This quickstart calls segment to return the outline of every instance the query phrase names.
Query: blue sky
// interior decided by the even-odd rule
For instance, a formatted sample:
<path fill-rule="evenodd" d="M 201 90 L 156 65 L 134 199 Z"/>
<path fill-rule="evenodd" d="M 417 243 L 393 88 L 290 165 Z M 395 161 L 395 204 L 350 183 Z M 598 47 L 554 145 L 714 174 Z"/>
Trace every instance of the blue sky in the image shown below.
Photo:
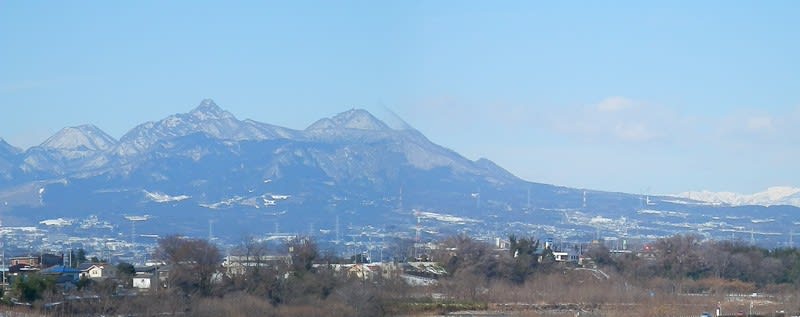
<path fill-rule="evenodd" d="M 23 149 L 38 144 L 62 127 L 92 123 L 118 138 L 137 124 L 190 110 L 204 98 L 211 98 L 236 116 L 301 129 L 319 118 L 357 107 L 381 114 L 390 109 L 434 141 L 474 159 L 486 156 L 524 179 L 561 185 L 641 193 L 672 193 L 690 190 L 753 192 L 777 185 L 800 186 L 800 61 L 799 21 L 800 3 L 793 1 L 676 1 L 657 3 L 638 1 L 578 2 L 467 2 L 463 1 L 325 2 L 88 1 L 70 2 L 0 1 L 0 137 Z"/>

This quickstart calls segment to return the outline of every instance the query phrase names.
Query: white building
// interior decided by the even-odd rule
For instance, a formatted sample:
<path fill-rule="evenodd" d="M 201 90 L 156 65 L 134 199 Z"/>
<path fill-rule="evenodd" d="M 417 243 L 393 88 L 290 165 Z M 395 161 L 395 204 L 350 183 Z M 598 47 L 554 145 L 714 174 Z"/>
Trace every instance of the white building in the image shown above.
<path fill-rule="evenodd" d="M 567 252 L 557 251 L 552 253 L 555 259 L 555 261 L 560 262 L 578 262 L 579 258 L 579 256 L 570 252 Z"/>

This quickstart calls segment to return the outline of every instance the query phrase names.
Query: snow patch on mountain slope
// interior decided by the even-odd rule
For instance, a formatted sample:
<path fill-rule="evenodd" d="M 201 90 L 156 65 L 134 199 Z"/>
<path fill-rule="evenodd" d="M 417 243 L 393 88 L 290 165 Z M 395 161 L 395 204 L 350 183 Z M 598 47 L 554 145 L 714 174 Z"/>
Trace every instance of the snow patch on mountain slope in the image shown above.
<path fill-rule="evenodd" d="M 427 211 L 416 211 L 415 209 L 414 215 L 421 219 L 429 219 L 441 222 L 451 223 L 458 224 L 475 223 L 479 222 L 478 220 L 462 217 L 454 216 L 456 215 L 443 214 Z"/>
<path fill-rule="evenodd" d="M 730 192 L 713 192 L 709 191 L 689 192 L 681 193 L 673 196 L 677 197 L 715 204 L 726 204 L 734 206 L 749 205 L 761 205 L 765 206 L 780 205 L 790 205 L 800 207 L 800 188 L 784 186 L 771 187 L 764 191 L 752 194 L 741 194 Z"/>
<path fill-rule="evenodd" d="M 199 204 L 199 206 L 211 209 L 215 209 L 228 208 L 238 204 L 242 204 L 242 203 L 245 199 L 244 197 L 238 196 L 234 196 L 234 197 L 226 199 L 223 200 L 215 203 L 203 203 Z"/>
<path fill-rule="evenodd" d="M 180 195 L 172 196 L 164 193 L 156 192 L 150 192 L 144 189 L 145 196 L 149 199 L 155 202 L 160 203 L 175 202 L 185 200 L 191 198 L 191 196 L 185 195 Z"/>

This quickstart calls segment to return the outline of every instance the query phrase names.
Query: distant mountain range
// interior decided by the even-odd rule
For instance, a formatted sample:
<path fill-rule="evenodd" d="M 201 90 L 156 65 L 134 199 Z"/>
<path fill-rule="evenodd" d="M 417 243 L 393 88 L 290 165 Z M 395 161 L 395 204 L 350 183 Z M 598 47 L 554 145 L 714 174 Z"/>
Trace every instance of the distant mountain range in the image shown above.
<path fill-rule="evenodd" d="M 764 203 L 762 199 L 716 200 L 697 194 L 659 197 L 572 188 L 524 181 L 487 159 L 470 160 L 447 148 L 433 143 L 418 131 L 406 125 L 394 129 L 365 110 L 353 109 L 317 121 L 302 131 L 250 120 L 240 120 L 208 99 L 189 112 L 138 125 L 117 140 L 91 124 L 63 129 L 41 144 L 22 151 L 0 139 L 0 215 L 4 225 L 35 225 L 48 218 L 83 218 L 94 214 L 102 221 L 123 222 L 132 215 L 149 215 L 139 229 L 157 234 L 176 233 L 203 235 L 212 222 L 218 234 L 301 232 L 330 232 L 343 226 L 351 235 L 374 231 L 410 234 L 425 220 L 424 236 L 462 232 L 488 236 L 512 233 L 547 235 L 568 239 L 586 238 L 601 232 L 610 236 L 658 236 L 682 230 L 693 230 L 709 236 L 725 236 L 754 224 L 787 225 L 800 208 L 785 206 L 766 207 L 738 205 Z M 796 206 L 797 192 L 787 189 L 772 192 L 790 193 L 779 198 Z M 763 227 L 775 231 L 790 231 L 785 228 Z"/>
<path fill-rule="evenodd" d="M 181 213 L 195 208 L 212 209 L 262 208 L 276 206 L 270 195 L 286 192 L 294 195 L 292 201 L 280 205 L 295 205 L 301 209 L 335 205 L 331 200 L 347 200 L 357 196 L 360 201 L 399 200 L 402 192 L 409 208 L 425 206 L 423 202 L 415 202 L 414 196 L 435 201 L 440 189 L 464 197 L 483 188 L 486 193 L 503 186 L 522 186 L 525 182 L 486 159 L 472 161 L 448 149 L 435 144 L 414 129 L 393 129 L 367 111 L 354 109 L 317 121 L 304 130 L 289 129 L 251 120 L 240 120 L 208 99 L 190 112 L 172 115 L 161 120 L 140 124 L 117 140 L 93 125 L 64 128 L 41 144 L 22 151 L 4 142 L 0 142 L 0 200 L 4 200 L 1 209 L 37 211 L 17 215 L 22 223 L 37 223 L 30 216 L 79 216 L 87 210 L 92 213 L 132 213 L 131 209 L 149 210 L 155 208 L 147 203 L 182 202 Z"/>
<path fill-rule="evenodd" d="M 337 179 L 353 178 L 370 170 L 383 168 L 376 159 L 389 154 L 401 155 L 404 164 L 427 170 L 439 167 L 447 167 L 464 173 L 494 177 L 496 181 L 517 182 L 522 181 L 485 159 L 475 163 L 450 150 L 432 143 L 416 130 L 393 130 L 366 111 L 354 109 L 330 118 L 323 118 L 301 131 L 276 126 L 251 120 L 239 120 L 233 115 L 217 106 L 212 100 L 206 99 L 196 108 L 187 114 L 176 114 L 155 122 L 140 124 L 127 133 L 118 141 L 93 125 L 86 125 L 64 128 L 41 144 L 22 152 L 4 142 L 0 154 L 6 163 L 3 170 L 7 175 L 19 175 L 8 183 L 45 179 L 49 177 L 87 177 L 111 172 L 130 171 L 134 169 L 151 155 L 157 153 L 169 155 L 163 151 L 185 144 L 177 141 L 187 137 L 203 138 L 224 143 L 275 140 L 289 140 L 302 143 L 325 143 L 338 144 L 349 142 L 353 146 L 382 143 L 390 151 L 361 157 L 368 160 L 357 162 L 374 164 L 370 167 L 359 164 L 339 164 L 353 161 L 349 156 L 347 147 L 333 153 L 342 157 L 324 157 L 315 153 L 308 153 L 314 161 L 314 165 L 324 170 L 325 174 Z M 170 153 L 188 155 L 198 160 L 207 154 L 200 146 L 190 153 Z M 270 178 L 276 175 L 263 175 Z"/>
<path fill-rule="evenodd" d="M 705 202 L 731 205 L 735 206 L 750 205 L 774 206 L 775 205 L 788 205 L 800 207 L 800 188 L 786 187 L 771 187 L 764 191 L 752 194 L 741 194 L 729 192 L 713 192 L 709 191 L 689 192 L 679 193 L 675 196 Z"/>

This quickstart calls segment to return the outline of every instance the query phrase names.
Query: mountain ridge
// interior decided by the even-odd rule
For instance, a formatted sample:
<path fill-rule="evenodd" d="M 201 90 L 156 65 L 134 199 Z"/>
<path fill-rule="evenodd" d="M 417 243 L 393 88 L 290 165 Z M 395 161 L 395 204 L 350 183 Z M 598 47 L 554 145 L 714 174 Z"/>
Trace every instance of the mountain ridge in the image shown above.
<path fill-rule="evenodd" d="M 449 149 L 433 143 L 413 128 L 398 130 L 393 129 L 366 110 L 353 108 L 330 117 L 320 119 L 304 130 L 295 130 L 249 119 L 241 120 L 219 106 L 211 99 L 204 99 L 189 112 L 173 114 L 159 120 L 145 122 L 134 127 L 117 140 L 93 125 L 88 124 L 64 128 L 37 146 L 31 148 L 21 154 L 21 167 L 31 180 L 68 176 L 81 177 L 90 177 L 105 173 L 109 170 L 118 170 L 115 175 L 135 168 L 139 164 L 151 158 L 147 153 L 157 150 L 163 157 L 166 147 L 176 147 L 173 141 L 200 133 L 212 139 L 236 142 L 276 140 L 283 139 L 302 143 L 339 145 L 353 143 L 350 148 L 346 147 L 328 155 L 336 156 L 342 163 L 346 162 L 355 145 L 362 154 L 371 151 L 370 146 L 379 145 L 390 153 L 398 154 L 404 164 L 424 170 L 447 168 L 459 173 L 489 177 L 494 173 L 494 181 L 509 183 L 521 180 L 493 163 L 488 165 L 472 161 Z M 336 180 L 363 174 L 358 168 L 351 166 L 346 173 L 338 167 L 353 163 L 339 164 L 314 150 L 304 159 L 311 159 L 327 173 L 337 175 Z M 366 170 L 376 171 L 381 162 L 366 160 L 374 167 L 360 166 Z M 198 158 L 204 151 L 198 149 L 190 156 Z M 376 157 L 374 152 L 362 158 Z"/>
<path fill-rule="evenodd" d="M 796 188 L 788 186 L 772 186 L 763 191 L 751 194 L 742 194 L 731 192 L 716 192 L 704 190 L 704 191 L 685 192 L 674 195 L 675 197 L 684 198 L 709 203 L 727 204 L 732 206 L 753 205 L 769 206 L 778 205 L 788 205 L 800 207 L 800 188 Z"/>
<path fill-rule="evenodd" d="M 159 142 L 198 133 L 204 133 L 216 139 L 242 141 L 255 141 L 281 139 L 328 142 L 347 139 L 363 142 L 388 142 L 397 152 L 406 153 L 406 159 L 414 166 L 425 170 L 448 165 L 457 170 L 467 170 L 473 167 L 490 171 L 507 180 L 519 178 L 493 162 L 482 158 L 472 161 L 447 148 L 434 144 L 419 132 L 406 124 L 404 129 L 394 129 L 364 109 L 352 108 L 329 117 L 319 119 L 303 130 L 296 130 L 250 119 L 240 120 L 233 114 L 222 108 L 212 99 L 206 98 L 188 112 L 173 114 L 159 120 L 142 123 L 132 128 L 117 141 L 95 125 L 89 124 L 63 128 L 38 145 L 24 151 L 17 148 L 0 138 L 0 166 L 6 174 L 17 165 L 26 172 L 45 171 L 47 175 L 67 175 L 85 169 L 102 169 L 117 160 L 128 162 L 147 151 L 149 147 Z M 792 196 L 786 199 L 770 199 L 768 191 L 749 195 L 724 192 L 717 193 L 706 191 L 680 193 L 672 196 L 710 203 L 722 203 L 736 206 L 749 204 L 766 205 L 787 204 L 800 207 L 800 198 L 793 196 L 800 194 L 800 189 L 784 196 Z M 51 167 L 61 164 L 67 167 Z M 779 195 L 772 190 L 771 195 Z"/>
<path fill-rule="evenodd" d="M 265 137 L 263 131 L 264 127 L 256 125 L 253 121 L 240 121 L 232 114 L 222 109 L 212 99 L 204 99 L 199 105 L 189 112 L 174 114 L 160 120 L 146 122 L 138 125 L 122 136 L 118 146 L 113 152 L 117 155 L 123 157 L 135 155 L 147 150 L 148 147 L 159 141 L 184 136 L 198 132 L 206 133 L 216 138 L 236 140 L 261 139 Z"/>
<path fill-rule="evenodd" d="M 484 236 L 498 232 L 547 234 L 565 239 L 580 239 L 599 231 L 623 237 L 632 229 L 647 238 L 673 232 L 692 223 L 704 235 L 729 237 L 732 230 L 766 224 L 784 225 L 798 208 L 787 206 L 742 208 L 698 203 L 685 199 L 577 189 L 522 180 L 488 159 L 470 160 L 451 149 L 431 142 L 425 135 L 407 125 L 395 130 L 365 110 L 352 109 L 318 121 L 301 131 L 247 119 L 242 121 L 207 98 L 192 110 L 136 125 L 112 147 L 93 146 L 81 137 L 91 126 L 68 133 L 74 136 L 20 153 L 7 149 L 0 159 L 0 211 L 21 226 L 35 225 L 48 218 L 85 217 L 87 212 L 104 217 L 123 219 L 124 214 L 146 213 L 160 219 L 149 227 L 144 224 L 140 228 L 157 234 L 184 233 L 202 236 L 210 220 L 220 232 L 241 236 L 242 232 L 265 233 L 264 228 L 280 225 L 283 231 L 303 232 L 311 223 L 330 232 L 339 218 L 356 234 L 361 230 L 391 232 L 401 237 L 419 221 L 437 221 L 429 231 L 445 234 L 470 233 Z M 439 216 L 423 220 L 415 216 L 420 212 Z M 441 219 L 474 219 L 468 223 L 450 222 Z M 65 156 L 69 151 L 82 151 L 88 155 Z M 762 219 L 752 218 L 754 208 Z"/>
<path fill-rule="evenodd" d="M 22 152 L 22 150 L 16 147 L 9 143 L 4 139 L 0 137 L 0 155 L 16 155 Z"/>
<path fill-rule="evenodd" d="M 388 125 L 375 117 L 366 110 L 353 108 L 353 109 L 340 113 L 330 118 L 323 118 L 315 122 L 305 129 L 305 131 L 316 130 L 339 129 L 351 129 L 364 130 L 383 131 L 392 130 Z"/>

